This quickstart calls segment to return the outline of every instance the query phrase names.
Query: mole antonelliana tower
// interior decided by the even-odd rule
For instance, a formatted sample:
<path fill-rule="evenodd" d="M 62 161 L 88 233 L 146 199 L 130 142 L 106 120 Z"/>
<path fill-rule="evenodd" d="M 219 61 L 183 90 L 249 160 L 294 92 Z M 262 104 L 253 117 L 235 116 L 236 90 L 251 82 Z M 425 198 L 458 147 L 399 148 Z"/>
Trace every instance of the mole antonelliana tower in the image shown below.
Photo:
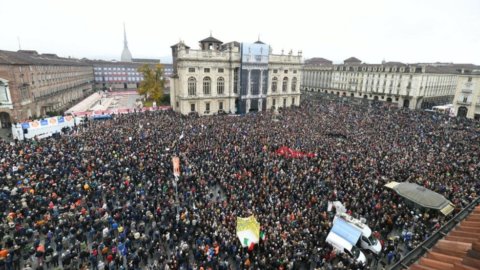
<path fill-rule="evenodd" d="M 121 56 L 121 61 L 124 62 L 132 62 L 132 57 L 131 53 L 128 48 L 128 46 L 126 34 L 125 23 L 124 25 L 124 47 Z"/>

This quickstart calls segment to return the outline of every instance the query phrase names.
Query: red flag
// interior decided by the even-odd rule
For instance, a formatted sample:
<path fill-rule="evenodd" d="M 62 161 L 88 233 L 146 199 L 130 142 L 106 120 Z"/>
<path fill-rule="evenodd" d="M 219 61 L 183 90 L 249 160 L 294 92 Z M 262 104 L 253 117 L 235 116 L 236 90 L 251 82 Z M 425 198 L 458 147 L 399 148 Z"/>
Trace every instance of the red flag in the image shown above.
<path fill-rule="evenodd" d="M 277 149 L 276 153 L 281 156 L 283 156 L 287 158 L 300 158 L 305 157 L 312 158 L 316 156 L 316 154 L 314 153 L 308 152 L 310 153 L 305 153 L 303 152 L 294 150 L 286 146 L 283 146 L 278 149 Z"/>
<path fill-rule="evenodd" d="M 248 251 L 253 251 L 255 243 L 251 242 L 248 248 Z"/>

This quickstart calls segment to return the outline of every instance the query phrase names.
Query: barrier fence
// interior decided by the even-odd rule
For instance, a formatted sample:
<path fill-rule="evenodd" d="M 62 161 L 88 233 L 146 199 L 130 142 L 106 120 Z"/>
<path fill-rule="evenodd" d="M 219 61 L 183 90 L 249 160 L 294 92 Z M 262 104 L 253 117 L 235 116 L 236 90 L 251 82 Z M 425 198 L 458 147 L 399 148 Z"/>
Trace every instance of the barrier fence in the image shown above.
<path fill-rule="evenodd" d="M 19 123 L 12 125 L 12 135 L 13 139 L 23 140 L 26 139 L 38 138 L 39 139 L 48 137 L 61 132 L 63 128 L 69 127 L 70 128 L 83 122 L 84 118 L 93 118 L 98 117 L 98 119 L 106 118 L 103 116 L 110 116 L 113 114 L 124 114 L 149 111 L 164 111 L 171 110 L 171 106 L 161 106 L 157 107 L 145 107 L 136 109 L 130 108 L 90 111 L 72 113 L 64 116 L 57 116 L 36 120 Z"/>

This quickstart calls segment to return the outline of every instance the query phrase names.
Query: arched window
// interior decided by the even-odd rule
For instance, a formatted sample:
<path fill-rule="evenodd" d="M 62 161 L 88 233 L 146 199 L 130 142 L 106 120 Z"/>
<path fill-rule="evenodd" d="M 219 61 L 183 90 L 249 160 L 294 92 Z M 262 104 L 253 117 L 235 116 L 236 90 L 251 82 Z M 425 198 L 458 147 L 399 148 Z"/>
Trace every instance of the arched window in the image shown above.
<path fill-rule="evenodd" d="M 224 79 L 223 77 L 219 77 L 217 80 L 217 94 L 219 95 L 223 95 L 224 93 Z"/>
<path fill-rule="evenodd" d="M 285 92 L 287 91 L 288 85 L 288 77 L 284 77 L 283 79 L 282 86 L 282 91 Z"/>
<path fill-rule="evenodd" d="M 276 92 L 277 91 L 278 79 L 275 77 L 273 77 L 272 82 L 271 88 L 272 92 Z"/>
<path fill-rule="evenodd" d="M 192 96 L 196 95 L 196 79 L 194 77 L 190 77 L 188 80 L 188 95 Z"/>
<path fill-rule="evenodd" d="M 210 95 L 211 91 L 211 78 L 209 77 L 205 77 L 203 80 L 203 94 L 206 95 Z"/>
<path fill-rule="evenodd" d="M 295 76 L 292 80 L 291 89 L 292 92 L 295 92 L 296 91 L 297 83 L 297 79 Z"/>

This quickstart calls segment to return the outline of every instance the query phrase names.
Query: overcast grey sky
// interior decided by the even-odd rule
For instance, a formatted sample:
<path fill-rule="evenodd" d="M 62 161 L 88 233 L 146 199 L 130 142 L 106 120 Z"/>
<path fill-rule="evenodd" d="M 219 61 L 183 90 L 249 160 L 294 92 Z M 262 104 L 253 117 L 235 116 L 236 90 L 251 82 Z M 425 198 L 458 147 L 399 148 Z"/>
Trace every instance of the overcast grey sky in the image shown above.
<path fill-rule="evenodd" d="M 409 62 L 432 62 L 436 61 L 480 64 L 480 0 L 474 0 L 361 0 L 311 0 L 277 0 L 273 1 L 251 0 L 170 0 L 166 1 L 144 0 L 0 0 L 1 35 L 0 40 L 0 50 L 18 50 L 18 36 L 23 49 L 32 49 L 44 53 L 54 53 L 64 56 L 110 59 L 119 59 L 123 46 L 123 21 L 126 25 L 129 47 L 134 58 L 149 57 L 167 57 L 171 55 L 170 46 L 182 39 L 193 48 L 198 48 L 198 41 L 208 36 L 211 30 L 214 37 L 226 42 L 233 41 L 254 42 L 260 33 L 261 40 L 271 45 L 275 53 L 302 50 L 305 57 L 323 57 L 338 62 L 351 56 L 355 56 L 367 63 L 378 63 L 383 60 Z"/>

